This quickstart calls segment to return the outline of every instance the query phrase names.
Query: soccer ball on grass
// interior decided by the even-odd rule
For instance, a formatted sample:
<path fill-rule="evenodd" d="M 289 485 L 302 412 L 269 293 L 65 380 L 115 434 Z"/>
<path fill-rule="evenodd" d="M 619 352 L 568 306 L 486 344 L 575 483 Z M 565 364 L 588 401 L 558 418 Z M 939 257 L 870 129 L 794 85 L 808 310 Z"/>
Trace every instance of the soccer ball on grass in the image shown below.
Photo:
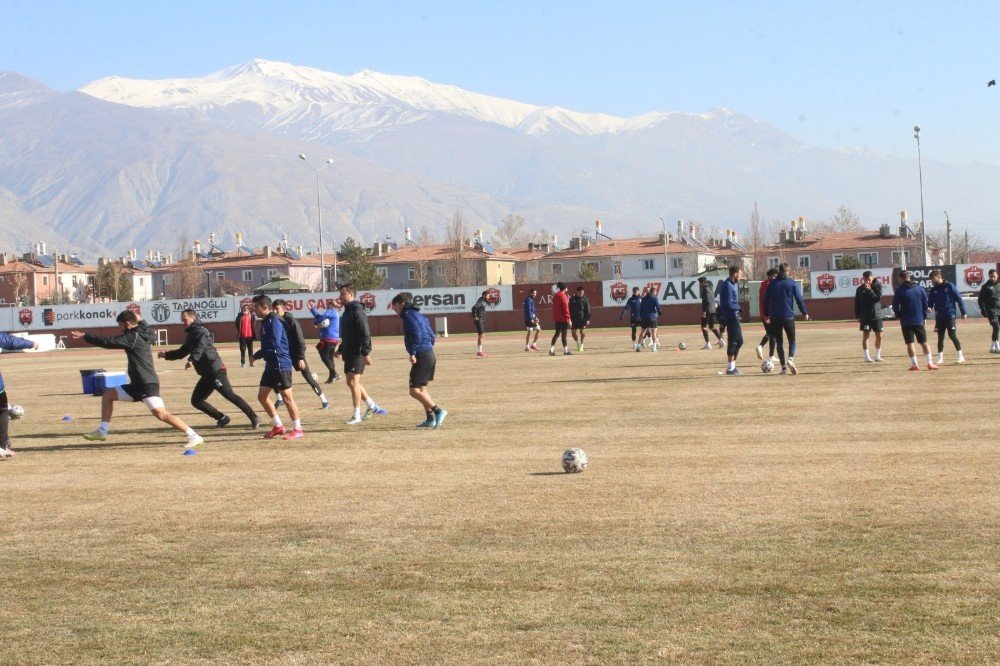
<path fill-rule="evenodd" d="M 761 371 L 766 374 L 771 373 L 774 369 L 774 363 L 769 360 L 766 360 L 761 363 Z"/>
<path fill-rule="evenodd" d="M 562 457 L 562 467 L 566 473 L 578 473 L 584 471 L 588 465 L 588 459 L 586 454 L 582 449 L 574 447 L 566 450 Z"/>
<path fill-rule="evenodd" d="M 681 350 L 685 350 L 687 347 L 686 343 L 682 341 L 678 344 L 678 349 Z"/>
<path fill-rule="evenodd" d="M 24 408 L 19 405 L 12 405 L 8 407 L 8 412 L 11 419 L 19 419 L 23 417 L 24 413 Z"/>

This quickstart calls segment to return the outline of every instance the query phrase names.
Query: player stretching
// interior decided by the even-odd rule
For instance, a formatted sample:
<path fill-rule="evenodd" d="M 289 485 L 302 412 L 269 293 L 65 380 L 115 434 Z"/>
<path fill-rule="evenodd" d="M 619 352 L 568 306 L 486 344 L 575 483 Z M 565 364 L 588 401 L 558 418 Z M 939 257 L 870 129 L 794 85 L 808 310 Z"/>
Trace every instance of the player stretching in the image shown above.
<path fill-rule="evenodd" d="M 740 349 L 743 344 L 743 337 L 740 323 L 741 307 L 739 300 L 738 284 L 742 274 L 741 267 L 732 265 L 729 269 L 729 278 L 721 282 L 717 289 L 719 296 L 719 302 L 718 311 L 723 323 L 727 329 L 727 365 L 726 375 L 741 376 L 742 372 L 737 367 L 737 360 Z"/>
<path fill-rule="evenodd" d="M 346 382 L 352 396 L 353 416 L 345 422 L 349 425 L 359 424 L 373 415 L 386 415 L 388 411 L 380 407 L 367 393 L 360 380 L 366 367 L 373 364 L 371 357 L 372 341 L 364 307 L 355 297 L 355 288 L 350 284 L 345 284 L 340 287 L 340 296 L 344 310 L 341 320 L 341 344 L 336 354 L 343 359 Z M 362 416 L 361 409 L 362 400 L 367 404 L 367 410 Z"/>
<path fill-rule="evenodd" d="M 569 306 L 569 301 L 566 284 L 562 282 L 558 282 L 556 286 L 557 290 L 552 299 L 553 318 L 555 331 L 550 344 L 549 356 L 555 356 L 555 347 L 557 339 L 561 336 L 563 345 L 563 355 L 572 355 L 568 347 L 567 335 L 571 317 Z"/>
<path fill-rule="evenodd" d="M 872 271 L 864 271 L 861 282 L 856 291 L 855 298 L 855 316 L 862 332 L 862 345 L 866 363 L 882 362 L 881 351 L 883 324 L 881 316 L 881 282 L 873 276 Z M 875 354 L 874 359 L 870 354 L 868 342 L 872 331 L 875 335 Z"/>
<path fill-rule="evenodd" d="M 651 352 L 657 352 L 659 348 L 658 327 L 658 316 L 662 312 L 656 289 L 649 287 L 640 301 L 640 318 L 642 329 L 640 336 L 643 341 L 648 334 L 652 340 Z M 635 347 L 636 352 L 642 351 L 638 343 Z"/>
<path fill-rule="evenodd" d="M 1000 353 L 1000 305 L 1000 275 L 996 269 L 990 269 L 987 280 L 983 285 L 978 296 L 978 303 L 982 316 L 988 320 L 992 328 L 992 333 L 990 353 Z"/>
<path fill-rule="evenodd" d="M 526 328 L 525 351 L 540 351 L 537 345 L 538 338 L 541 330 L 539 319 L 537 318 L 536 305 L 537 289 L 532 288 L 524 301 L 523 305 L 524 323 Z M 534 331 L 534 340 L 530 339 Z"/>
<path fill-rule="evenodd" d="M 585 329 L 589 324 L 591 314 L 589 300 L 586 296 L 584 287 L 578 286 L 576 289 L 576 294 L 570 298 L 569 303 L 571 318 L 572 337 L 577 344 L 577 351 L 581 353 L 584 349 Z"/>
<path fill-rule="evenodd" d="M 961 364 L 965 362 L 960 340 L 957 336 L 956 316 L 955 305 L 958 305 L 963 320 L 967 319 L 967 311 L 961 296 L 954 284 L 945 281 L 940 270 L 936 269 L 931 271 L 930 276 L 934 286 L 930 290 L 928 298 L 930 306 L 935 310 L 935 331 L 937 335 L 938 365 L 943 364 L 944 358 L 944 338 L 946 333 L 956 348 L 956 363 Z"/>
<path fill-rule="evenodd" d="M 788 275 L 788 263 L 781 263 L 776 274 L 764 295 L 762 303 L 765 320 L 765 324 L 772 333 L 772 338 L 776 345 L 782 369 L 781 374 L 798 374 L 794 361 L 797 345 L 795 330 L 794 309 L 796 304 L 807 322 L 811 318 L 806 310 L 799 282 Z M 789 344 L 788 356 L 786 361 L 783 339 L 787 336 Z"/>
<path fill-rule="evenodd" d="M 724 344 L 722 338 L 722 334 L 716 327 L 716 322 L 718 318 L 716 302 L 715 297 L 710 287 L 706 277 L 703 276 L 698 278 L 701 303 L 701 329 L 705 344 L 702 349 L 712 349 L 713 345 L 710 341 L 708 334 L 710 330 L 715 335 L 720 348 Z"/>
<path fill-rule="evenodd" d="M 637 331 L 641 330 L 641 320 L 639 312 L 639 307 L 641 299 L 645 294 L 645 287 L 643 290 L 641 296 L 639 287 L 633 287 L 632 294 L 625 303 L 619 317 L 620 322 L 627 311 L 630 317 L 631 339 L 633 346 L 638 342 L 637 335 Z"/>
<path fill-rule="evenodd" d="M 920 344 L 925 355 L 928 370 L 937 370 L 938 366 L 934 362 L 928 343 L 924 324 L 928 305 L 927 291 L 920 285 L 910 281 L 910 272 L 904 270 L 899 273 L 901 283 L 897 288 L 893 297 L 892 308 L 900 322 L 903 336 L 911 366 L 909 371 L 920 371 L 915 352 L 914 340 Z"/>
<path fill-rule="evenodd" d="M 235 393 L 228 378 L 227 370 L 214 345 L 209 331 L 197 318 L 197 312 L 192 309 L 186 309 L 181 312 L 181 320 L 185 327 L 186 338 L 184 344 L 175 350 L 157 352 L 157 357 L 167 360 L 189 359 L 184 368 L 193 367 L 199 378 L 191 396 L 191 405 L 206 414 L 216 421 L 218 427 L 226 427 L 231 421 L 230 417 L 219 411 L 207 402 L 207 398 L 217 390 L 223 397 L 241 410 L 249 418 L 252 430 L 259 427 L 259 418 L 245 400 Z"/>
<path fill-rule="evenodd" d="M 775 334 L 770 330 L 770 326 L 764 322 L 765 333 L 755 350 L 758 359 L 763 360 L 763 347 L 766 342 L 769 346 L 769 357 L 773 362 L 775 351 Z M 765 319 L 763 305 L 765 294 L 768 288 L 778 274 L 778 270 L 774 268 L 767 269 L 765 280 L 760 284 L 758 302 L 760 306 L 762 315 L 762 322 Z"/>
<path fill-rule="evenodd" d="M 411 365 L 409 376 L 410 395 L 424 407 L 426 418 L 417 427 L 439 428 L 447 415 L 447 411 L 439 407 L 430 396 L 427 386 L 434 378 L 436 363 L 434 351 L 435 335 L 426 317 L 420 313 L 419 308 L 412 305 L 412 293 L 405 292 L 395 295 L 391 302 L 392 309 L 402 318 L 404 343 Z"/>
<path fill-rule="evenodd" d="M 2 374 L 0 374 L 0 459 L 5 459 L 14 456 L 15 452 L 11 448 L 11 442 L 9 436 L 9 423 L 10 419 L 8 398 Z M 13 351 L 37 348 L 37 344 L 28 340 L 0 332 L 0 349 Z"/>
<path fill-rule="evenodd" d="M 471 310 L 475 327 L 477 334 L 477 357 L 487 357 L 487 355 L 483 350 L 483 342 L 485 334 L 486 320 L 486 303 L 485 298 L 488 292 L 484 290 Z"/>
<path fill-rule="evenodd" d="M 314 317 L 313 322 L 320 334 L 320 339 L 316 346 L 322 362 L 329 372 L 325 383 L 329 384 L 339 380 L 341 376 L 337 373 L 334 358 L 336 349 L 340 342 L 340 315 L 337 307 L 330 307 L 321 312 L 315 308 L 309 309 Z"/>
<path fill-rule="evenodd" d="M 298 370 L 320 400 L 322 409 L 329 409 L 329 403 L 322 389 L 305 360 L 305 356 L 307 347 L 303 332 L 297 320 L 291 313 L 287 312 L 286 303 L 282 298 L 273 299 L 272 306 L 275 312 L 285 326 L 289 349 L 294 369 Z M 283 403 L 279 396 L 275 404 L 279 408 Z"/>
<path fill-rule="evenodd" d="M 253 311 L 262 320 L 260 330 L 260 348 L 254 356 L 265 361 L 265 369 L 259 382 L 258 400 L 271 420 L 272 428 L 263 438 L 270 439 L 282 436 L 287 440 L 299 439 L 304 436 L 297 407 L 292 394 L 292 374 L 293 366 L 286 327 L 280 316 L 271 308 L 272 302 L 269 296 L 263 294 L 253 297 Z M 282 400 L 292 421 L 292 430 L 287 434 L 270 395 L 272 391 Z"/>
<path fill-rule="evenodd" d="M 115 401 L 143 402 L 156 418 L 182 432 L 187 436 L 186 448 L 193 448 L 203 443 L 203 438 L 190 428 L 178 417 L 169 413 L 165 408 L 163 400 L 159 396 L 159 380 L 154 368 L 150 345 L 154 339 L 153 331 L 133 311 L 127 310 L 119 314 L 116 320 L 122 332 L 116 337 L 107 337 L 71 330 L 70 337 L 75 340 L 83 339 L 89 344 L 108 349 L 120 349 L 125 352 L 128 362 L 129 384 L 107 389 L 102 394 L 101 421 L 97 429 L 82 436 L 89 441 L 105 441 L 108 437 Z"/>

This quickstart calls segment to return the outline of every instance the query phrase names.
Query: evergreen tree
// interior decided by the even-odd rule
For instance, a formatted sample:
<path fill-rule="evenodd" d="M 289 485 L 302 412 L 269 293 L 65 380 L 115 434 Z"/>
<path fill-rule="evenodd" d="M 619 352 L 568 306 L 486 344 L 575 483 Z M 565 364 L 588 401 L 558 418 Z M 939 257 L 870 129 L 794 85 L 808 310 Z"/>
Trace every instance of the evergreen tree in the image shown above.
<path fill-rule="evenodd" d="M 371 290 L 381 288 L 384 282 L 384 278 L 378 274 L 376 267 L 373 263 L 370 252 L 367 248 L 360 245 L 352 238 L 348 237 L 342 244 L 339 253 L 344 266 L 340 271 L 339 279 L 344 283 L 349 283 L 359 290 Z"/>

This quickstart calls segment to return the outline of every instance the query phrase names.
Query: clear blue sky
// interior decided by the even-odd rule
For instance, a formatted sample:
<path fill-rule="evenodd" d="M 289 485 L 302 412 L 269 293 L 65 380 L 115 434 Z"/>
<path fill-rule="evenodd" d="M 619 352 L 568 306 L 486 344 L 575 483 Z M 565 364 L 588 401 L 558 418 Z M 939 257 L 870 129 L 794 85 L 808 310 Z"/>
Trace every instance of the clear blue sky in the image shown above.
<path fill-rule="evenodd" d="M 199 76 L 258 57 L 349 74 L 362 69 L 417 76 L 486 94 L 537 104 L 624 115 L 655 111 L 699 112 L 725 106 L 773 125 L 804 142 L 830 148 L 862 146 L 903 158 L 916 155 L 911 126 L 920 124 L 924 159 L 1000 161 L 1000 134 L 995 121 L 1000 104 L 1000 87 L 986 88 L 986 81 L 1000 77 L 1000 2 L 625 2 L 488 0 L 456 2 L 303 1 L 237 2 L 228 0 L 92 1 L 3 0 L 0 6 L 0 70 L 16 71 L 57 89 L 74 89 L 109 74 L 142 78 Z"/>

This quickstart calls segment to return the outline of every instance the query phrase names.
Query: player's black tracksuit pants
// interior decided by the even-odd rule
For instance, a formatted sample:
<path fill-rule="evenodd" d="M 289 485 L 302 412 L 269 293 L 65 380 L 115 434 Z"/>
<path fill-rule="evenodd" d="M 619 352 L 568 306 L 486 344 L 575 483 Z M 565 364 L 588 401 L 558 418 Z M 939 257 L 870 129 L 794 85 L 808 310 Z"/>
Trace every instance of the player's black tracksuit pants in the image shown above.
<path fill-rule="evenodd" d="M 253 422 L 256 417 L 255 413 L 248 403 L 235 393 L 230 383 L 226 370 L 223 370 L 201 376 L 192 393 L 191 404 L 198 409 L 217 421 L 225 415 L 208 403 L 207 399 L 213 392 L 217 391 L 227 400 L 236 406 Z"/>

